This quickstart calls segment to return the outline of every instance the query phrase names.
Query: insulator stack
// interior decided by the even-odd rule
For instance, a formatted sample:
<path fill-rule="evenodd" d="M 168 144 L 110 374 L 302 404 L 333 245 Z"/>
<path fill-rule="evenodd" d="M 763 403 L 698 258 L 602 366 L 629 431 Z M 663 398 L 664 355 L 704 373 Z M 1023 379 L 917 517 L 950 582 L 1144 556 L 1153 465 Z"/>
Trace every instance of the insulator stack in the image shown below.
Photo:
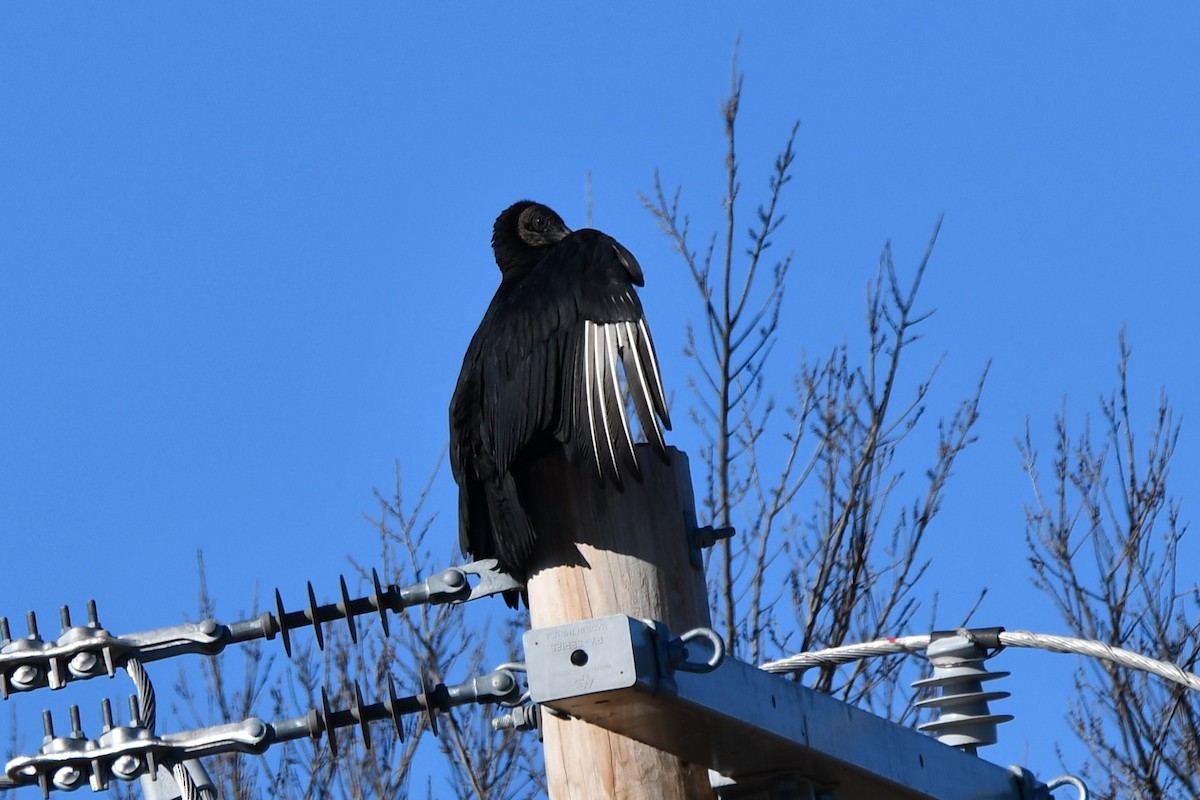
<path fill-rule="evenodd" d="M 52 789 L 71 790 L 88 783 L 99 792 L 115 779 L 126 781 L 146 778 L 146 796 L 166 800 L 179 796 L 161 787 L 174 782 L 194 795 L 193 787 L 212 784 L 195 756 L 229 752 L 259 753 L 271 745 L 302 737 L 325 738 L 336 758 L 339 728 L 358 727 L 364 747 L 371 748 L 370 722 L 389 719 L 401 739 L 405 714 L 424 713 L 427 728 L 437 735 L 437 714 L 466 703 L 517 705 L 525 698 L 514 673 L 522 667 L 513 663 L 464 683 L 449 686 L 422 678 L 419 693 L 399 698 L 389 679 L 386 700 L 366 705 L 359 684 L 351 685 L 346 708 L 336 709 L 323 689 L 319 705 L 305 715 L 268 724 L 257 717 L 195 731 L 156 735 L 153 690 L 143 664 L 186 654 L 216 655 L 232 644 L 278 637 L 290 657 L 292 630 L 311 626 L 318 649 L 325 646 L 324 622 L 346 622 L 352 642 L 359 640 L 358 617 L 377 614 L 385 636 L 389 630 L 388 612 L 399 613 L 417 604 L 460 603 L 520 588 L 520 582 L 500 571 L 494 558 L 446 568 L 412 585 L 384 585 L 372 569 L 370 594 L 352 599 L 344 577 L 339 579 L 339 600 L 321 604 L 311 583 L 306 586 L 307 606 L 289 612 L 276 590 L 274 611 L 228 625 L 209 619 L 116 636 L 100 626 L 94 601 L 88 601 L 86 625 L 72 624 L 69 608 L 61 608 L 62 629 L 57 639 L 42 639 L 35 613 L 26 615 L 27 635 L 14 637 L 8 618 L 0 616 L 0 700 L 15 692 L 62 688 L 72 680 L 114 675 L 122 667 L 138 686 L 138 698 L 130 697 L 130 724 L 115 725 L 107 699 L 102 702 L 103 731 L 97 739 L 87 738 L 80 728 L 78 707 L 71 707 L 71 735 L 57 735 L 48 711 L 44 716 L 44 746 L 34 755 L 11 758 L 0 773 L 0 791 L 37 784 L 46 796 Z"/>
<path fill-rule="evenodd" d="M 512 669 L 505 667 L 456 685 L 434 684 L 423 678 L 418 694 L 399 697 L 390 678 L 387 682 L 387 698 L 367 705 L 357 682 L 348 687 L 348 707 L 336 708 L 325 689 L 321 690 L 319 704 L 303 716 L 268 723 L 256 717 L 199 730 L 158 735 L 139 720 L 137 698 L 130 697 L 129 725 L 116 725 L 108 699 L 101 700 L 103 732 L 94 740 L 82 733 L 78 708 L 71 707 L 71 733 L 67 736 L 56 735 L 50 713 L 44 712 L 44 744 L 36 755 L 12 758 L 5 767 L 6 788 L 37 784 L 47 796 L 52 789 L 71 790 L 90 782 L 94 792 L 106 789 L 114 779 L 127 782 L 167 774 L 159 768 L 183 762 L 197 784 L 208 780 L 201 766 L 192 762 L 200 749 L 206 755 L 225 752 L 260 752 L 273 745 L 300 738 L 325 739 L 334 759 L 339 751 L 338 728 L 358 728 L 366 750 L 372 745 L 369 722 L 390 721 L 399 739 L 404 740 L 403 717 L 417 713 L 424 714 L 427 727 L 437 734 L 437 714 L 468 703 L 511 705 L 520 701 L 523 692 Z M 174 796 L 167 790 L 147 793 L 147 797 Z"/>
<path fill-rule="evenodd" d="M 521 587 L 519 582 L 498 570 L 494 558 L 448 568 L 408 586 L 383 585 L 373 569 L 370 595 L 351 598 L 344 576 L 339 579 L 340 600 L 319 604 L 311 581 L 306 586 L 307 605 L 297 610 L 286 610 L 280 591 L 275 591 L 275 611 L 225 626 L 212 619 L 116 636 L 99 625 L 94 601 L 88 601 L 88 624 L 73 626 L 68 607 L 61 608 L 62 630 L 57 640 L 42 639 L 34 612 L 27 614 L 28 636 L 14 638 L 7 618 L 0 615 L 0 699 L 7 699 L 9 693 L 61 688 L 71 681 L 113 674 L 131 658 L 146 663 L 187 653 L 215 655 L 229 645 L 253 640 L 279 638 L 289 658 L 292 654 L 292 630 L 311 627 L 318 648 L 325 648 L 324 623 L 343 622 L 348 626 L 350 639 L 357 643 L 359 632 L 355 620 L 363 615 L 378 616 L 384 636 L 389 632 L 388 612 L 397 613 L 417 604 L 460 603 Z"/>
<path fill-rule="evenodd" d="M 348 625 L 351 640 L 357 643 L 358 635 L 355 618 L 365 615 L 378 615 L 385 637 L 389 632 L 388 611 L 395 613 L 416 604 L 461 601 L 471 599 L 473 590 L 466 576 L 474 575 L 482 578 L 483 594 L 510 588 L 511 577 L 493 574 L 494 560 L 448 568 L 414 585 L 403 587 L 392 585 L 384 588 L 376 571 L 372 569 L 372 594 L 351 599 L 344 577 L 339 578 L 340 600 L 334 603 L 318 604 L 312 582 L 307 583 L 307 608 L 288 612 L 279 591 L 275 591 L 275 614 L 263 614 L 263 624 L 268 630 L 267 639 L 278 634 L 288 656 L 292 655 L 290 631 L 311 626 L 318 649 L 324 649 L 323 623 L 341 621 Z M 491 589 L 493 582 L 500 588 Z"/>
<path fill-rule="evenodd" d="M 1000 628 L 983 631 L 965 631 L 948 634 L 935 633 L 925 653 L 933 667 L 933 676 L 913 683 L 914 688 L 936 689 L 936 695 L 916 702 L 916 707 L 934 709 L 939 712 L 938 718 L 917 726 L 921 730 L 932 733 L 943 743 L 975 754 L 978 747 L 997 743 L 997 724 L 1013 720 L 1013 715 L 993 714 L 989 707 L 989 702 L 1009 697 L 1009 693 L 1002 691 L 984 692 L 983 682 L 1009 676 L 1009 672 L 989 672 L 984 662 L 998 651 Z"/>

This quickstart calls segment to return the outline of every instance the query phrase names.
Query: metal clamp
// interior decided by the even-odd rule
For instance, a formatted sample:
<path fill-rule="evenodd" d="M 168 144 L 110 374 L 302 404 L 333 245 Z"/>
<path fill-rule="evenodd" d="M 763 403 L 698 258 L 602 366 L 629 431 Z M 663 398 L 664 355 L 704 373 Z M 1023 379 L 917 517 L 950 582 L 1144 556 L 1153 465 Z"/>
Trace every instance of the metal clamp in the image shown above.
<path fill-rule="evenodd" d="M 732 538 L 737 531 L 732 527 L 715 527 L 711 525 L 689 528 L 688 534 L 689 542 L 689 556 L 692 566 L 698 569 L 703 569 L 703 557 L 702 550 L 713 547 L 720 541 Z"/>
<path fill-rule="evenodd" d="M 501 668 L 456 685 L 422 683 L 420 693 L 399 698 L 389 680 L 387 700 L 365 705 L 359 685 L 353 684 L 353 705 L 344 709 L 332 708 L 327 692 L 322 689 L 320 705 L 302 716 L 269 723 L 256 717 L 195 730 L 156 735 L 136 718 L 136 705 L 131 706 L 131 725 L 114 726 L 107 700 L 102 703 L 104 730 L 97 739 L 86 738 L 80 729 L 78 707 L 71 707 L 71 735 L 55 737 L 49 711 L 44 716 L 46 736 L 39 753 L 13 758 L 6 764 L 0 789 L 37 784 L 47 796 L 51 788 L 75 789 L 88 779 L 94 791 L 104 790 L 113 779 L 129 781 L 158 773 L 159 765 L 185 762 L 220 753 L 260 753 L 278 743 L 299 738 L 319 739 L 323 733 L 335 758 L 339 750 L 335 730 L 352 726 L 360 728 L 365 748 L 371 749 L 369 722 L 390 719 L 398 736 L 403 739 L 402 717 L 411 713 L 425 713 L 432 731 L 437 732 L 435 713 L 470 703 L 489 704 L 515 703 L 522 694 L 522 689 L 513 669 Z"/>
<path fill-rule="evenodd" d="M 400 589 L 399 594 L 405 607 L 425 603 L 434 604 L 466 602 L 506 591 L 523 588 L 523 584 L 506 573 L 499 571 L 497 559 L 487 559 L 448 568 L 419 583 Z M 472 586 L 467 576 L 477 577 L 478 581 Z"/>

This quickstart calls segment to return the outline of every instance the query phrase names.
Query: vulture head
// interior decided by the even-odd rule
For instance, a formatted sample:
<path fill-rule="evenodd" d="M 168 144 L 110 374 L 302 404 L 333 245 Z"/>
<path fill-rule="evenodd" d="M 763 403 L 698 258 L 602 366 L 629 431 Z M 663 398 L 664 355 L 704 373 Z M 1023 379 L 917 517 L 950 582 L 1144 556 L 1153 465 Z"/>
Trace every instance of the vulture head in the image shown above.
<path fill-rule="evenodd" d="M 572 232 L 556 212 L 544 205 L 528 200 L 522 200 L 512 205 L 500 214 L 494 225 L 492 243 L 497 263 L 504 277 L 520 276 L 532 269 L 551 248 Z"/>

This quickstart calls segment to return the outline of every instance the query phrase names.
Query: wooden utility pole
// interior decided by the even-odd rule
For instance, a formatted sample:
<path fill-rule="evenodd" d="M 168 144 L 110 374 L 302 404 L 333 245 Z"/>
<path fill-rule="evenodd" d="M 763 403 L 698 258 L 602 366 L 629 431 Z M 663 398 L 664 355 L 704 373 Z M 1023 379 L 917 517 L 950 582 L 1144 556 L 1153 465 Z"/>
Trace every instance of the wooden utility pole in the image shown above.
<path fill-rule="evenodd" d="M 593 471 L 573 467 L 561 458 L 545 459 L 535 467 L 533 477 L 543 502 L 530 510 L 539 538 L 531 565 L 527 588 L 532 627 L 539 628 L 616 614 L 661 620 L 675 633 L 710 624 L 703 570 L 692 565 L 688 533 L 696 524 L 687 456 L 670 447 L 671 466 L 662 464 L 647 446 L 638 446 L 643 481 L 626 480 L 623 492 L 600 483 Z M 576 719 L 564 720 L 545 713 L 542 718 L 547 782 L 550 800 L 605 800 L 609 798 L 687 800 L 713 797 L 706 768 L 680 761 L 672 755 Z"/>

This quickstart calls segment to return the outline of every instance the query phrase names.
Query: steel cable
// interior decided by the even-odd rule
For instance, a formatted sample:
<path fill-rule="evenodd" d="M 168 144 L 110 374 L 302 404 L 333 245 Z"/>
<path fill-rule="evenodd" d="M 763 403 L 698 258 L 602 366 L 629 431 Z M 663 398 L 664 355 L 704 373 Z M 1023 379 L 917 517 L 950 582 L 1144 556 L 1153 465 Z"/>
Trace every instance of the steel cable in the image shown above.
<path fill-rule="evenodd" d="M 1019 630 L 999 632 L 999 641 L 1002 646 L 1041 649 L 1052 652 L 1077 654 L 1109 661 L 1133 669 L 1151 673 L 1196 691 L 1200 691 L 1200 676 L 1185 670 L 1176 665 L 1098 641 Z M 798 673 L 821 665 L 840 665 L 874 657 L 903 653 L 914 654 L 927 648 L 931 639 L 929 634 L 900 637 L 890 637 L 871 642 L 844 646 L 797 654 L 786 658 L 763 664 L 761 668 L 772 673 Z M 964 630 L 962 634 L 970 636 L 970 630 Z"/>
<path fill-rule="evenodd" d="M 138 713 L 140 724 L 151 734 L 155 734 L 156 718 L 156 697 L 152 683 L 142 663 L 137 658 L 130 658 L 125 661 L 124 668 L 135 684 L 138 700 Z"/>

